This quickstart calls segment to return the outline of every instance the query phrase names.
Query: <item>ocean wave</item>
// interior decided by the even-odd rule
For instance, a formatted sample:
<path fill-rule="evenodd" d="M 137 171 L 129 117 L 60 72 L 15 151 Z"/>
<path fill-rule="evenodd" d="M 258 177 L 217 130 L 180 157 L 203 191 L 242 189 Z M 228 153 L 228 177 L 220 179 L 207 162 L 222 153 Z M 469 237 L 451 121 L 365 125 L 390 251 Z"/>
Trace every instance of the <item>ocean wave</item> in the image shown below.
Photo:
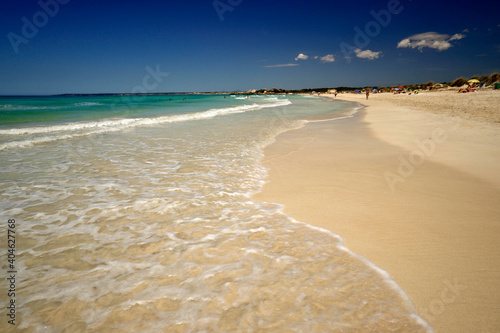
<path fill-rule="evenodd" d="M 45 149 L 28 149 L 5 153 L 0 169 L 5 181 L 5 198 L 0 205 L 6 214 L 28 222 L 22 232 L 30 238 L 30 244 L 18 264 L 23 269 L 25 312 L 31 314 L 22 321 L 22 329 L 60 331 L 69 327 L 92 331 L 127 330 L 132 325 L 147 333 L 178 329 L 185 332 L 221 331 L 299 331 L 303 332 L 360 331 L 367 327 L 380 332 L 396 331 L 431 332 L 415 313 L 411 302 L 385 271 L 346 249 L 340 236 L 326 230 L 297 221 L 283 212 L 284 205 L 253 201 L 252 194 L 261 189 L 267 179 L 267 171 L 262 164 L 263 147 L 257 139 L 265 128 L 270 141 L 280 133 L 306 123 L 290 115 L 290 121 L 272 123 L 263 111 L 261 115 L 241 114 L 242 118 L 252 115 L 255 121 L 228 118 L 216 131 L 201 122 L 177 131 L 165 131 L 161 126 L 148 128 L 147 133 L 131 131 L 93 143 L 83 139 Z M 200 119 L 290 104 L 284 99 L 270 104 L 237 106 L 189 114 L 147 119 L 152 122 L 191 120 L 194 115 Z M 17 138 L 30 145 L 29 139 L 48 140 L 109 131 L 144 124 L 145 119 L 128 119 L 136 122 L 81 131 L 44 134 Z"/>
<path fill-rule="evenodd" d="M 62 107 L 57 107 L 53 106 L 49 107 L 43 106 L 36 106 L 18 105 L 7 104 L 3 105 L 0 105 L 0 108 L 7 110 L 42 110 L 55 109 L 59 109 Z"/>
<path fill-rule="evenodd" d="M 79 123 L 64 124 L 51 126 L 18 128 L 6 129 L 0 130 L 0 135 L 21 136 L 21 135 L 58 134 L 55 135 L 8 142 L 0 145 L 0 150 L 27 147 L 40 143 L 45 143 L 63 139 L 67 139 L 78 136 L 89 135 L 118 131 L 132 127 L 139 126 L 154 125 L 179 122 L 208 119 L 220 116 L 275 107 L 285 106 L 293 103 L 287 99 L 283 99 L 267 104 L 257 104 L 257 103 L 224 108 L 210 109 L 206 111 L 186 114 L 180 114 L 156 117 L 157 118 L 131 118 Z M 65 132 L 68 134 L 60 134 Z"/>
<path fill-rule="evenodd" d="M 76 107 L 87 107 L 105 105 L 105 104 L 97 102 L 82 102 L 78 103 L 75 103 L 70 105 L 58 106 L 40 106 L 20 105 L 8 104 L 0 105 L 0 110 L 11 110 L 9 111 L 18 110 L 31 110 L 29 111 L 38 110 L 59 110 L 67 108 Z"/>
<path fill-rule="evenodd" d="M 150 125 L 173 122 L 206 119 L 224 115 L 262 109 L 263 108 L 277 107 L 292 104 L 289 100 L 285 99 L 276 101 L 278 102 L 267 104 L 258 104 L 244 105 L 226 108 L 210 109 L 206 111 L 186 114 L 180 114 L 156 117 L 157 118 L 130 118 L 79 123 L 56 125 L 40 127 L 36 127 L 16 128 L 0 130 L 0 135 L 16 135 L 37 134 L 67 131 L 75 131 L 88 129 L 117 127 L 127 126 Z"/>
<path fill-rule="evenodd" d="M 103 103 L 95 102 L 82 102 L 80 103 L 75 103 L 74 106 L 93 106 L 104 105 Z"/>

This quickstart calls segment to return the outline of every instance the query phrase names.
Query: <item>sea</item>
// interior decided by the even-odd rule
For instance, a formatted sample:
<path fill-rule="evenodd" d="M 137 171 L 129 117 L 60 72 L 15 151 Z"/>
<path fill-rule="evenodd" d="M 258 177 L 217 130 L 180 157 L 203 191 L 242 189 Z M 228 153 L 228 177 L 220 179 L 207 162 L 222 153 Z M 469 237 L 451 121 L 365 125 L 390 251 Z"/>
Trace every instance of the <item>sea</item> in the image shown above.
<path fill-rule="evenodd" d="M 33 332 L 432 332 L 432 328 L 417 315 L 410 299 L 386 272 L 346 248 L 340 236 L 284 214 L 281 203 L 255 201 L 253 197 L 268 180 L 267 170 L 262 164 L 265 147 L 273 143 L 279 134 L 305 126 L 310 122 L 356 116 L 357 104 L 298 95 L 226 95 L 79 96 L 0 97 L 0 200 L 2 271 L 2 331 Z M 12 311 L 6 307 L 14 300 L 15 325 L 10 323 Z M 8 242 L 9 230 L 15 231 L 15 243 Z M 6 293 L 14 286 L 14 295 Z M 14 284 L 7 279 L 14 274 Z"/>

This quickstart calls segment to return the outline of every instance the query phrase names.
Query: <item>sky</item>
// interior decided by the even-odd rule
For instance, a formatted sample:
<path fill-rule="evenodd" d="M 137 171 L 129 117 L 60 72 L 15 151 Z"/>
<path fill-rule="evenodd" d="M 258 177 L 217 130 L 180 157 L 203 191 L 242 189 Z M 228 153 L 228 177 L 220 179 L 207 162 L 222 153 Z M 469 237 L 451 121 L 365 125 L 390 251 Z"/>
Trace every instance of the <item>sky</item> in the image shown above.
<path fill-rule="evenodd" d="M 17 0 L 0 3 L 0 95 L 35 95 L 77 93 L 190 92 L 223 91 L 245 91 L 250 89 L 275 88 L 292 89 L 349 86 L 384 86 L 402 84 L 451 81 L 455 78 L 489 74 L 500 71 L 500 1 L 440 1 L 394 0 L 382 1 L 214 0 L 181 1 L 75 0 Z"/>

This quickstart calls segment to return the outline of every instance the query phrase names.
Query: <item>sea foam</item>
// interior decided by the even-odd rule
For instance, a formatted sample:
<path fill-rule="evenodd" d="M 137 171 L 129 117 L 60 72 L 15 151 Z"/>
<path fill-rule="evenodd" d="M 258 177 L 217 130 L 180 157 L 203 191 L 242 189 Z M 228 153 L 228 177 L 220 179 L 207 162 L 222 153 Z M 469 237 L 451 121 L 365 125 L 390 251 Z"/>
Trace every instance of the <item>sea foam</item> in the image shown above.
<path fill-rule="evenodd" d="M 306 119 L 303 114 L 312 115 L 319 108 L 328 109 L 329 104 L 314 100 L 303 104 L 303 98 L 252 98 L 247 105 L 211 108 L 199 112 L 147 118 L 110 119 L 92 122 L 26 128 L 22 134 L 8 134 L 19 138 L 19 142 L 61 136 L 57 141 L 40 142 L 19 150 L 13 146 L 0 152 L 0 170 L 2 190 L 0 209 L 22 223 L 22 237 L 17 264 L 23 280 L 23 319 L 18 328 L 22 330 L 71 331 L 134 331 L 235 332 L 276 331 L 319 332 L 334 331 L 357 332 L 365 330 L 384 332 L 394 331 L 431 332 L 431 328 L 419 317 L 407 296 L 384 271 L 346 249 L 340 236 L 296 220 L 284 213 L 281 204 L 254 201 L 251 194 L 260 191 L 267 177 L 267 171 L 262 165 L 263 147 L 281 133 L 302 126 Z M 328 115 L 345 115 L 346 109 L 336 110 L 334 102 Z M 282 107 L 278 115 L 268 109 Z"/>

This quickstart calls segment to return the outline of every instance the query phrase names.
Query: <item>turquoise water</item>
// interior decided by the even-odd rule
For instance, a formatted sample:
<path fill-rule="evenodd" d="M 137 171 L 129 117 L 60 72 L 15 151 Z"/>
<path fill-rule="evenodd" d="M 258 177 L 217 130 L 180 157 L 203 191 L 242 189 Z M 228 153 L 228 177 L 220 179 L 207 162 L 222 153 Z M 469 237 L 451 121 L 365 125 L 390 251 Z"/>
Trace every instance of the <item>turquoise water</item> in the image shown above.
<path fill-rule="evenodd" d="M 0 126 L 4 127 L 15 126 L 39 125 L 64 122 L 73 122 L 95 120 L 116 117 L 152 117 L 164 115 L 190 113 L 218 107 L 243 105 L 248 104 L 243 100 L 232 98 L 228 95 L 224 96 L 218 95 L 161 95 L 159 96 L 108 96 L 96 97 L 92 96 L 72 97 L 55 96 L 51 97 L 0 97 Z"/>
<path fill-rule="evenodd" d="M 432 331 L 415 313 L 410 300 L 386 273 L 344 247 L 339 236 L 296 220 L 283 213 L 280 203 L 255 202 L 251 195 L 261 190 L 268 172 L 262 165 L 263 151 L 280 133 L 305 126 L 307 122 L 351 116 L 358 105 L 300 96 L 189 96 L 82 97 L 29 97 L 0 99 L 0 180 L 2 217 L 16 219 L 18 227 L 19 324 L 17 329 L 38 332 L 160 332 L 333 332 L 386 331 L 427 332 Z"/>

